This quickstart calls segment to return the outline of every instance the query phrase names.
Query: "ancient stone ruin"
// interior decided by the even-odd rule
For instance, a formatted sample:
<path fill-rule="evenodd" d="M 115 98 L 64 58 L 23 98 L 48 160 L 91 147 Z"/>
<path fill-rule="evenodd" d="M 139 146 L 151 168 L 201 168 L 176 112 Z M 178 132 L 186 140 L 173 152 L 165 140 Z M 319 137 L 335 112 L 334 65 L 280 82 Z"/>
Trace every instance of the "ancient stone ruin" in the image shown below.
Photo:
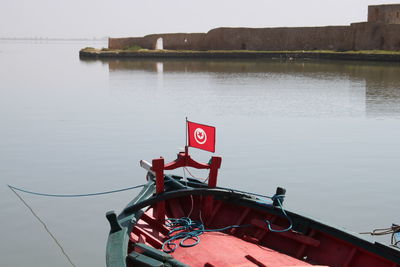
<path fill-rule="evenodd" d="M 161 34 L 153 34 L 142 37 L 120 38 L 109 38 L 108 48 L 113 49 L 123 49 L 133 46 L 138 46 L 147 49 L 190 50 L 206 51 L 209 50 L 237 50 L 270 51 L 327 50 L 342 51 L 373 50 L 400 50 L 400 4 L 395 4 L 391 5 L 374 5 L 368 7 L 368 22 L 353 23 L 347 26 L 303 27 L 259 28 L 219 28 L 213 29 L 206 33 L 183 33 Z"/>

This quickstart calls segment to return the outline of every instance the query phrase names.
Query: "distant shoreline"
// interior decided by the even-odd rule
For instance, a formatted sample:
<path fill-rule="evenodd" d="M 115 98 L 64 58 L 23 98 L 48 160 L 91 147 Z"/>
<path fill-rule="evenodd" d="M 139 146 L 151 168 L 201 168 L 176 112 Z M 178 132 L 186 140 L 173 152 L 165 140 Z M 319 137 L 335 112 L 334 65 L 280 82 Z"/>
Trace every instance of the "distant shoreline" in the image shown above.
<path fill-rule="evenodd" d="M 159 50 L 117 50 L 103 49 L 85 48 L 79 51 L 80 59 L 124 58 L 151 58 L 156 59 L 179 58 L 193 58 L 216 59 L 281 59 L 285 60 L 300 59 L 311 59 L 334 60 L 354 60 L 369 61 L 400 62 L 400 52 L 386 51 L 377 50 L 371 51 L 348 51 L 344 52 L 328 51 L 248 51 L 244 50 L 232 51 L 221 51 L 217 50 L 213 51 L 195 51 Z"/>
<path fill-rule="evenodd" d="M 0 40 L 13 41 L 107 41 L 108 39 L 108 37 L 100 38 L 61 38 L 33 37 L 0 37 Z"/>

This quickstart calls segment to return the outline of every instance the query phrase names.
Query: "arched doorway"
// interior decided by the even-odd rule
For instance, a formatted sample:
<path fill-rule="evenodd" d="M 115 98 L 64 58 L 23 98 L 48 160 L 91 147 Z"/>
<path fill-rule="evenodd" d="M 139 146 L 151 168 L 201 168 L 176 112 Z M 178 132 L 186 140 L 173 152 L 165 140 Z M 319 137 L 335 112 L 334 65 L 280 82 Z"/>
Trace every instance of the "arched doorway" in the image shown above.
<path fill-rule="evenodd" d="M 163 38 L 161 37 L 157 39 L 155 49 L 158 50 L 163 50 Z"/>

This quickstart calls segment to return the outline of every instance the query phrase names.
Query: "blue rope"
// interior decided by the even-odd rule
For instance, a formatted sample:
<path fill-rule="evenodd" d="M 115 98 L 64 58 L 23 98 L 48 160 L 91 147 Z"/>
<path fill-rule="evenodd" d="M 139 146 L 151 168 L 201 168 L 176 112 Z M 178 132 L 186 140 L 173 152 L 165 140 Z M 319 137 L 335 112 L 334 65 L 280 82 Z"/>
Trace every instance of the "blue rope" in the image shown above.
<path fill-rule="evenodd" d="M 221 232 L 225 231 L 229 229 L 236 228 L 247 227 L 252 226 L 251 224 L 239 225 L 233 225 L 222 228 L 216 229 L 205 229 L 203 223 L 196 221 L 194 221 L 187 217 L 183 217 L 181 218 L 167 218 L 165 224 L 170 230 L 167 236 L 169 238 L 162 244 L 162 250 L 167 253 L 171 253 L 175 251 L 178 245 L 178 244 L 173 241 L 181 239 L 178 246 L 185 247 L 192 247 L 196 245 L 201 241 L 199 236 L 206 232 Z M 282 205 L 283 200 L 285 196 L 283 195 L 275 195 L 270 199 L 278 201 L 279 207 L 282 212 L 289 222 L 289 226 L 283 230 L 273 229 L 271 226 L 272 223 L 268 220 L 263 220 L 266 222 L 268 230 L 272 232 L 280 233 L 288 231 L 293 228 L 293 222 L 284 209 Z M 257 202 L 265 205 L 271 205 L 266 203 L 262 202 Z M 194 241 L 192 243 L 188 243 L 189 239 Z"/>
<path fill-rule="evenodd" d="M 171 253 L 175 251 L 178 245 L 173 241 L 180 239 L 179 245 L 182 247 L 192 247 L 196 245 L 201 241 L 199 236 L 206 232 L 222 232 L 226 230 L 234 228 L 247 227 L 252 225 L 233 225 L 222 228 L 216 229 L 205 229 L 203 223 L 196 221 L 194 221 L 187 217 L 183 217 L 178 219 L 172 218 L 166 219 L 166 227 L 171 229 L 167 235 L 169 238 L 163 243 L 162 250 L 167 253 Z M 195 242 L 188 243 L 189 240 L 193 240 Z"/>
<path fill-rule="evenodd" d="M 292 219 L 288 216 L 282 205 L 283 200 L 285 196 L 286 195 L 274 195 L 272 198 L 272 200 L 277 200 L 280 208 L 282 212 L 288 220 L 289 222 L 289 226 L 285 229 L 280 230 L 274 229 L 272 229 L 271 224 L 272 223 L 268 220 L 264 220 L 267 224 L 269 231 L 279 233 L 285 232 L 291 230 L 293 227 L 293 223 Z"/>
<path fill-rule="evenodd" d="M 10 185 L 6 185 L 11 189 L 12 189 L 29 194 L 41 196 L 50 197 L 82 197 L 95 196 L 108 194 L 120 192 L 135 189 L 141 187 L 143 187 L 147 184 L 141 184 L 143 185 L 139 185 L 131 187 L 109 191 L 93 193 L 79 194 L 52 194 L 42 193 L 31 191 L 26 190 L 21 188 L 18 188 Z"/>

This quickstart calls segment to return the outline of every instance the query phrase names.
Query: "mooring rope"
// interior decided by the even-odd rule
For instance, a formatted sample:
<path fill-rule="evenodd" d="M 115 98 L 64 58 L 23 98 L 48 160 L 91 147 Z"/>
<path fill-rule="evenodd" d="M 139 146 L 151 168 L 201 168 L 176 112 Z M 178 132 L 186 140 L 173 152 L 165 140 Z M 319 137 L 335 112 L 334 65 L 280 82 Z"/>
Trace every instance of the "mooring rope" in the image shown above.
<path fill-rule="evenodd" d="M 399 247 L 400 241 L 400 240 L 395 241 L 395 234 L 396 234 L 400 233 L 400 225 L 393 224 L 391 227 L 387 228 L 375 229 L 371 232 L 362 232 L 359 234 L 369 234 L 375 236 L 375 235 L 378 236 L 391 234 L 391 245 L 395 247 Z"/>
<path fill-rule="evenodd" d="M 29 194 L 41 196 L 50 197 L 85 197 L 102 195 L 115 193 L 125 191 L 132 190 L 138 188 L 143 187 L 147 184 L 143 184 L 135 186 L 115 190 L 100 192 L 93 193 L 79 194 L 57 194 L 41 193 L 27 190 L 9 185 L 7 185 L 11 190 L 15 190 Z"/>
<path fill-rule="evenodd" d="M 30 211 L 34 216 L 42 225 L 45 230 L 50 236 L 56 244 L 60 249 L 62 253 L 70 264 L 71 266 L 76 267 L 76 266 L 66 252 L 61 244 L 57 239 L 52 233 L 49 229 L 46 224 L 34 211 L 24 200 L 14 189 L 16 188 L 9 186 L 10 189 Z"/>
<path fill-rule="evenodd" d="M 363 234 L 378 235 L 384 235 L 391 234 L 393 233 L 400 232 L 400 225 L 393 225 L 393 226 L 388 228 L 376 229 L 371 232 L 362 232 L 359 234 Z"/>
<path fill-rule="evenodd" d="M 274 230 L 271 226 L 272 223 L 268 220 L 264 220 L 267 224 L 269 231 L 279 233 L 285 232 L 291 230 L 293 226 L 293 222 L 292 220 L 287 214 L 284 208 L 283 207 L 282 203 L 285 196 L 286 195 L 275 195 L 270 199 L 274 200 L 276 199 L 282 212 L 289 222 L 289 226 L 286 228 L 281 230 L 275 229 Z"/>
<path fill-rule="evenodd" d="M 234 192 L 241 193 L 254 196 L 260 197 L 268 199 L 273 200 L 274 197 L 276 197 L 276 195 L 272 196 L 273 197 L 270 196 L 254 193 L 240 190 L 236 189 L 227 188 L 225 187 L 221 187 L 217 186 L 216 188 L 218 189 L 222 189 L 227 190 Z M 284 195 L 282 195 L 283 197 L 284 199 Z"/>
<path fill-rule="evenodd" d="M 96 196 L 115 193 L 134 189 L 143 187 L 147 184 L 139 185 L 120 189 L 108 191 L 92 193 L 80 194 L 56 194 L 42 193 L 31 191 L 13 186 L 7 185 L 9 188 L 20 200 L 30 211 L 33 215 L 42 225 L 45 230 L 53 240 L 60 249 L 62 253 L 67 260 L 71 266 L 76 267 L 69 256 L 64 249 L 60 242 L 55 236 L 49 229 L 46 224 L 35 212 L 29 205 L 16 191 L 18 191 L 29 194 L 34 195 L 48 197 L 61 197 L 65 198 L 82 197 Z"/>

